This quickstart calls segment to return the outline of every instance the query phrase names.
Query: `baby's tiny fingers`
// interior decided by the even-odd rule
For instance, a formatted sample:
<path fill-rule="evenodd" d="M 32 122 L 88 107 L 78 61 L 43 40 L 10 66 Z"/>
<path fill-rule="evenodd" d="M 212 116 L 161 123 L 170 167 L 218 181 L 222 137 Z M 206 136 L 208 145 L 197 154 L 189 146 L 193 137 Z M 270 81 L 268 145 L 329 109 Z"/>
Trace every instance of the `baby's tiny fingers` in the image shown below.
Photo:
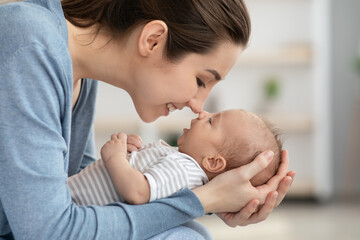
<path fill-rule="evenodd" d="M 127 140 L 127 135 L 125 133 L 121 132 L 120 131 L 117 135 L 117 139 L 121 141 L 120 142 L 123 144 L 126 144 Z"/>
<path fill-rule="evenodd" d="M 118 138 L 117 135 L 118 134 L 112 134 L 111 136 L 111 140 L 116 140 Z"/>
<path fill-rule="evenodd" d="M 133 145 L 138 149 L 142 147 L 142 138 L 141 140 L 140 136 L 136 135 L 128 135 L 127 142 L 129 144 Z"/>
<path fill-rule="evenodd" d="M 131 153 L 132 152 L 137 150 L 138 148 L 135 146 L 131 144 L 127 144 L 127 152 Z"/>

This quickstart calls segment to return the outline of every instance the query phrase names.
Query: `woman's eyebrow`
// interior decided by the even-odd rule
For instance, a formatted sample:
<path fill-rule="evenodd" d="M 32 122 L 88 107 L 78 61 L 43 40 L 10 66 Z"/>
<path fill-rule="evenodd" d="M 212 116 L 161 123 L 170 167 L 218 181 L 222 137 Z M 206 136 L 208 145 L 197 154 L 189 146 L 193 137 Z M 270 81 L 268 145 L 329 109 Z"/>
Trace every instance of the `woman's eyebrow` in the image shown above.
<path fill-rule="evenodd" d="M 214 75 L 215 79 L 218 81 L 222 79 L 222 78 L 219 73 L 215 70 L 210 69 L 206 69 L 206 71 L 207 71 Z"/>

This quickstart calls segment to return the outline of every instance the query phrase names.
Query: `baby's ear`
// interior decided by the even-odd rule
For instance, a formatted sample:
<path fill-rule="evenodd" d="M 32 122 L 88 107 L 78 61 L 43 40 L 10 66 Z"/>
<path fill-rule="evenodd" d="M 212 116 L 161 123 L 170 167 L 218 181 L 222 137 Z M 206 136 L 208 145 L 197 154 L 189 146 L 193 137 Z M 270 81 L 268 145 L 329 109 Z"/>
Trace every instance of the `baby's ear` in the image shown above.
<path fill-rule="evenodd" d="M 208 172 L 215 173 L 219 173 L 223 171 L 226 167 L 226 162 L 225 158 L 219 155 L 218 155 L 214 157 L 207 156 L 203 158 L 202 163 L 203 168 L 205 168 Z"/>

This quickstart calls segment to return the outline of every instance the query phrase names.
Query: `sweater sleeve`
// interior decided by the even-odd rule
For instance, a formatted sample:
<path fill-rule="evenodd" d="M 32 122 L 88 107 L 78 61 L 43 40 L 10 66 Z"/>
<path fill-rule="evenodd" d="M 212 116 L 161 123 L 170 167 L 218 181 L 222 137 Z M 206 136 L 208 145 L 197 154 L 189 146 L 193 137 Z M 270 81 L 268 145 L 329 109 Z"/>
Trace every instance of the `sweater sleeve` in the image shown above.
<path fill-rule="evenodd" d="M 61 63 L 41 45 L 34 43 L 29 46 L 20 48 L 7 59 L 0 63 L 0 78 L 1 82 L 0 95 L 0 195 L 1 205 L 0 224 L 9 226 L 16 239 L 111 239 L 118 237 L 124 239 L 144 239 L 181 224 L 204 214 L 204 210 L 201 204 L 194 194 L 188 190 L 183 190 L 170 198 L 159 200 L 149 204 L 134 206 L 118 203 L 102 207 L 97 206 L 79 207 L 73 204 L 66 184 L 68 161 L 68 137 L 64 132 L 69 131 L 64 125 L 65 113 L 72 110 L 67 108 L 65 102 L 70 100 L 64 96 L 64 92 L 67 87 L 58 78 L 63 76 Z"/>

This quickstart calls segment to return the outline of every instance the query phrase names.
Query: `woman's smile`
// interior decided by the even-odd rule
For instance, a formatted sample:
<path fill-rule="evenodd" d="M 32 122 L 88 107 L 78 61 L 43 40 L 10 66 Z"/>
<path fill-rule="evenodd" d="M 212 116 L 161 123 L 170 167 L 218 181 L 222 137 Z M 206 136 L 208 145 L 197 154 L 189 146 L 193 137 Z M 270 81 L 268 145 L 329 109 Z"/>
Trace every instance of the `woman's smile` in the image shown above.
<path fill-rule="evenodd" d="M 174 104 L 170 103 L 167 103 L 166 105 L 167 109 L 166 114 L 167 115 L 171 112 L 175 111 L 177 108 Z"/>

